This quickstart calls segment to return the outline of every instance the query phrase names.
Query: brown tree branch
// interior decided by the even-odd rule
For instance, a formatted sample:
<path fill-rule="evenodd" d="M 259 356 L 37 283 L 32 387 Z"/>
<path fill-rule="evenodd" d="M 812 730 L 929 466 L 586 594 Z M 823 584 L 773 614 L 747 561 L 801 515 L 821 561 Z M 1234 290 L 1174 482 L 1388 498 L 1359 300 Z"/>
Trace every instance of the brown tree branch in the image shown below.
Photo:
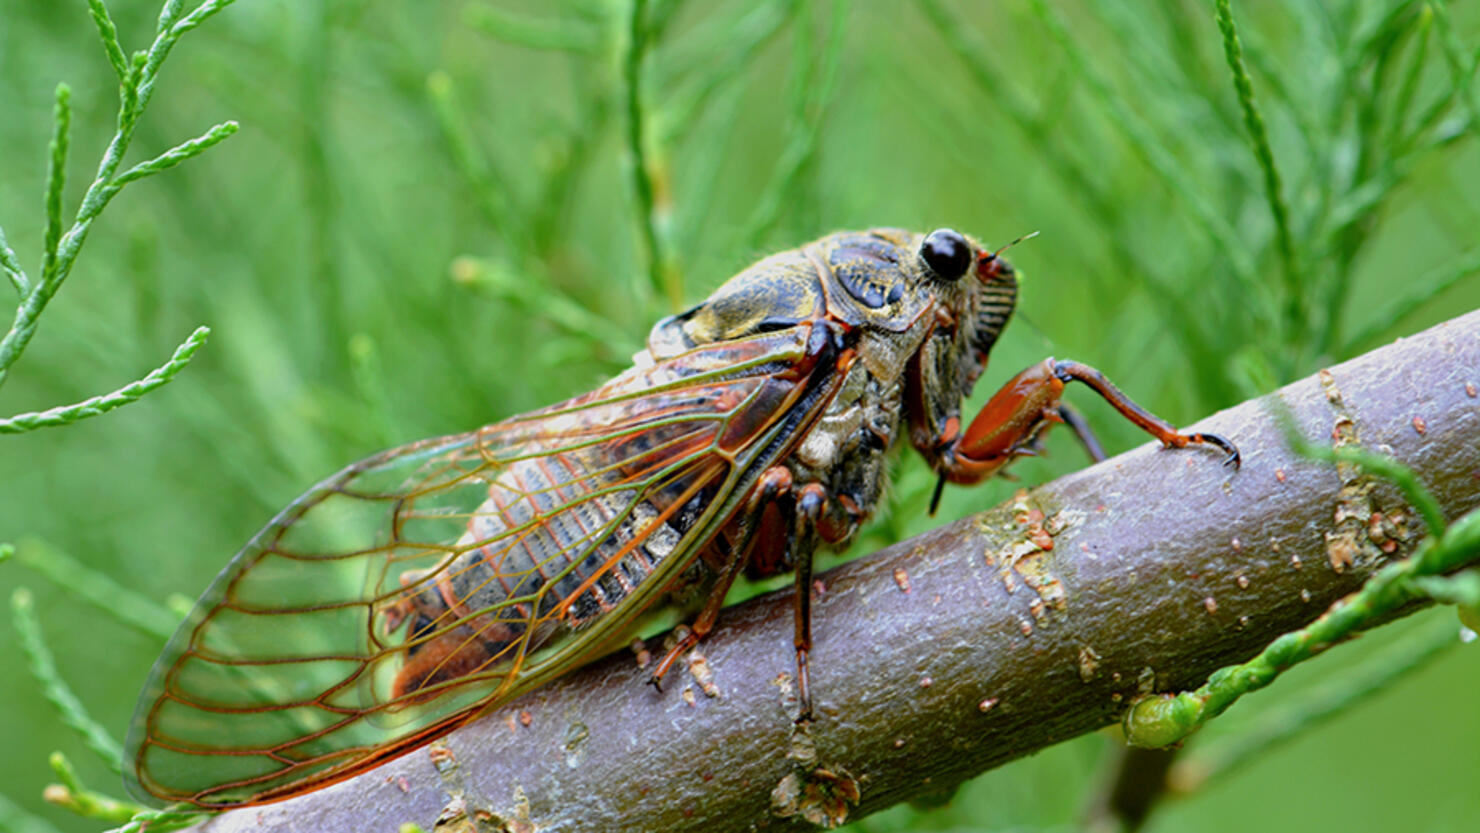
<path fill-rule="evenodd" d="M 704 646 L 704 659 L 656 693 L 630 653 L 618 653 L 514 702 L 436 743 L 355 779 L 290 801 L 223 814 L 206 825 L 209 830 L 395 831 L 405 821 L 431 828 L 462 813 L 481 830 L 802 830 L 858 792 L 853 819 L 1114 722 L 1137 693 L 1195 688 L 1217 667 L 1247 659 L 1276 636 L 1308 623 L 1389 560 L 1410 552 L 1423 527 L 1389 487 L 1370 478 L 1292 456 L 1266 403 L 1253 400 L 1196 425 L 1234 438 L 1244 453 L 1243 470 L 1232 474 L 1211 454 L 1142 447 L 1019 496 L 1016 500 L 824 573 L 814 608 L 813 690 L 819 719 L 808 733 L 793 729 L 790 591 L 760 597 L 725 611 L 720 628 Z M 1279 390 L 1303 435 L 1326 443 L 1339 435 L 1400 459 L 1424 478 L 1450 519 L 1480 504 L 1480 312 L 1475 312 Z"/>

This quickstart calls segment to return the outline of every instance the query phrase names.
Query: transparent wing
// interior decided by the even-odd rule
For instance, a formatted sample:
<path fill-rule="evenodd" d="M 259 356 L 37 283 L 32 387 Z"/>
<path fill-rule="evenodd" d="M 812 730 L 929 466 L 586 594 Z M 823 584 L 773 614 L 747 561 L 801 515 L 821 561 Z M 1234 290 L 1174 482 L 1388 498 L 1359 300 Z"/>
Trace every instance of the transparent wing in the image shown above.
<path fill-rule="evenodd" d="M 830 381 L 803 326 L 742 341 L 712 345 L 624 374 L 589 395 L 470 433 L 412 443 L 354 464 L 305 493 L 256 535 L 220 574 L 176 633 L 152 671 L 127 739 L 128 784 L 133 794 L 214 807 L 275 800 L 337 780 L 418 747 L 474 715 L 592 658 L 685 569 L 734 512 L 757 474 L 788 451 L 831 397 Z"/>

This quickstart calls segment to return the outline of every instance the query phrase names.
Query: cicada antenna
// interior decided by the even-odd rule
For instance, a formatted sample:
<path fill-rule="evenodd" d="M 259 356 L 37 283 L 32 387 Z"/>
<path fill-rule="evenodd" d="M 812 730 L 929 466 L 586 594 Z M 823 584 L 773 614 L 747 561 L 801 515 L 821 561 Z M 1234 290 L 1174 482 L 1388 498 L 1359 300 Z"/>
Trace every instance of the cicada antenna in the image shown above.
<path fill-rule="evenodd" d="M 1039 236 L 1040 230 L 1034 230 L 1018 237 L 992 252 L 986 259 L 988 261 L 996 259 L 1005 251 L 1021 243 Z M 1026 314 L 1020 310 L 1016 312 L 1016 317 L 1024 322 L 1027 326 L 1035 331 L 1035 335 L 1051 350 L 1052 342 L 1045 331 L 1033 322 Z"/>
<path fill-rule="evenodd" d="M 1021 236 L 992 252 L 979 257 L 978 264 L 979 273 L 985 279 L 991 278 L 1001 274 L 1012 275 L 1013 271 L 1010 266 L 1000 259 L 1000 255 L 1007 250 L 1020 243 L 1037 236 L 1040 233 L 1036 230 Z"/>
<path fill-rule="evenodd" d="M 1040 230 L 1035 230 L 1020 236 L 991 253 L 990 259 L 995 259 L 1007 250 L 1021 243 L 1036 237 L 1040 234 Z"/>

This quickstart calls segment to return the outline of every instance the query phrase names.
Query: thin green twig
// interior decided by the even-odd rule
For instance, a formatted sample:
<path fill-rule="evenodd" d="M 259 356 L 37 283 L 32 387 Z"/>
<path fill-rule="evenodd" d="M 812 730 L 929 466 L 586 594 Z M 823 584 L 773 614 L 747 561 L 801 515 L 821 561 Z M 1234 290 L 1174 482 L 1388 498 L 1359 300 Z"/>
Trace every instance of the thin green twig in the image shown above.
<path fill-rule="evenodd" d="M 1032 7 L 1053 38 L 1061 47 L 1083 80 L 1105 108 L 1105 115 L 1125 135 L 1132 150 L 1156 175 L 1192 209 L 1193 217 L 1227 260 L 1233 274 L 1244 290 L 1247 302 L 1262 300 L 1266 293 L 1257 280 L 1254 265 L 1248 254 L 1248 247 L 1240 242 L 1229 224 L 1188 179 L 1186 174 L 1158 140 L 1130 110 L 1104 79 L 1104 74 L 1091 64 L 1087 52 L 1075 41 L 1057 9 L 1043 0 L 1032 0 Z"/>
<path fill-rule="evenodd" d="M 1441 576 L 1428 576 L 1414 579 L 1414 584 L 1427 595 L 1439 603 L 1455 605 L 1461 607 L 1461 619 L 1464 619 L 1463 608 L 1480 608 L 1480 569 L 1468 569 L 1453 575 Z"/>
<path fill-rule="evenodd" d="M 456 98 L 451 78 L 446 72 L 438 71 L 427 76 L 426 89 L 439 125 L 457 168 L 472 187 L 477 206 L 495 232 L 513 248 L 517 260 L 523 261 L 520 237 L 510 226 L 510 217 L 517 213 L 504 186 L 507 180 L 475 143 Z"/>
<path fill-rule="evenodd" d="M 16 561 L 46 578 L 68 594 L 90 605 L 102 613 L 143 635 L 162 643 L 170 638 L 180 622 L 180 617 L 144 596 L 126 588 L 104 573 L 84 564 L 65 552 L 37 539 L 25 539 L 16 547 L 10 547 Z M 7 545 L 0 545 L 0 561 L 5 560 Z"/>
<path fill-rule="evenodd" d="M 128 60 L 119 41 L 117 30 L 103 0 L 88 0 L 89 10 L 97 28 L 108 58 L 121 83 L 126 82 L 129 74 Z"/>
<path fill-rule="evenodd" d="M 86 788 L 68 759 L 60 752 L 53 752 L 49 758 L 49 764 L 61 783 L 47 786 L 42 795 L 48 803 L 61 807 L 83 817 L 111 822 L 127 822 L 144 808 L 134 803 L 120 800 Z"/>
<path fill-rule="evenodd" d="M 19 295 L 24 298 L 30 292 L 30 282 L 15 253 L 9 245 L 2 228 L 0 228 L 0 267 L 5 273 Z"/>
<path fill-rule="evenodd" d="M 117 127 L 69 229 L 60 232 L 60 211 L 62 164 L 65 160 L 67 128 L 70 120 L 69 93 L 64 85 L 58 86 L 54 135 L 47 184 L 47 227 L 42 272 L 21 300 L 9 331 L 0 340 L 0 386 L 5 382 L 9 371 L 35 335 L 41 313 L 69 275 L 94 220 L 121 189 L 116 177 L 138 122 L 152 96 L 161 65 L 180 37 L 231 4 L 235 0 L 208 0 L 182 17 L 178 3 L 167 3 L 161 15 L 161 28 L 149 50 L 134 54 L 120 88 L 120 103 Z M 185 144 L 141 167 L 135 179 L 153 172 L 148 166 L 155 163 L 160 170 L 175 164 L 170 153 L 192 155 Z M 116 29 L 99 23 L 99 33 L 109 54 L 120 49 Z M 213 141 L 210 133 L 195 142 L 207 142 L 194 152 L 224 139 L 232 128 L 220 126 L 212 130 L 228 130 Z"/>
<path fill-rule="evenodd" d="M 183 14 L 184 0 L 167 0 L 162 6 L 157 22 L 156 35 L 161 34 L 175 25 Z"/>
<path fill-rule="evenodd" d="M 142 378 L 111 393 L 100 395 L 69 405 L 55 407 L 44 411 L 23 413 L 0 421 L 0 434 L 14 434 L 69 424 L 100 415 L 133 402 L 172 381 L 187 365 L 209 336 L 210 328 L 202 326 L 196 329 L 174 352 L 168 361 Z"/>
<path fill-rule="evenodd" d="M 1205 783 L 1220 780 L 1230 772 L 1266 754 L 1271 747 L 1291 739 L 1383 690 L 1396 681 L 1424 666 L 1461 644 L 1459 629 L 1451 617 L 1446 615 L 1362 662 L 1358 667 L 1325 681 L 1270 708 L 1248 726 L 1225 738 L 1195 747 L 1192 754 L 1177 762 L 1168 780 L 1182 795 L 1193 792 Z"/>
<path fill-rule="evenodd" d="M 831 10 L 830 26 L 821 67 L 811 53 L 810 34 L 805 27 L 799 28 L 800 43 L 798 76 L 795 80 L 791 136 L 783 151 L 774 176 L 760 198 L 745 236 L 746 247 L 753 250 L 762 246 L 765 237 L 778 221 L 787 202 L 792 198 L 799 182 L 817 153 L 827 105 L 831 102 L 848 12 L 848 0 L 834 0 Z"/>
<path fill-rule="evenodd" d="M 1300 344 L 1308 323 L 1296 252 L 1291 233 L 1289 211 L 1263 117 L 1255 101 L 1251 80 L 1244 64 L 1242 52 L 1229 0 L 1216 0 L 1216 20 L 1222 36 L 1225 58 L 1230 70 L 1254 153 L 1262 171 L 1266 195 L 1275 226 L 1277 248 L 1283 265 L 1286 324 L 1289 344 Z"/>
<path fill-rule="evenodd" d="M 116 177 L 111 186 L 114 191 L 131 182 L 139 180 L 171 168 L 199 154 L 235 134 L 240 127 L 236 121 L 228 121 L 213 126 L 205 134 L 180 144 L 154 158 L 138 164 Z"/>
<path fill-rule="evenodd" d="M 1480 561 L 1480 511 L 1474 511 L 1454 522 L 1442 535 L 1425 539 L 1412 557 L 1382 568 L 1360 589 L 1305 628 L 1279 637 L 1250 662 L 1219 669 L 1196 691 L 1140 699 L 1127 711 L 1123 723 L 1127 742 L 1135 746 L 1160 747 L 1178 743 L 1245 695 L 1268 685 L 1284 671 L 1377 622 L 1409 602 L 1429 597 L 1414 580 L 1421 577 L 1442 575 Z"/>
<path fill-rule="evenodd" d="M 1373 342 L 1404 318 L 1435 297 L 1480 272 L 1480 249 L 1474 249 L 1464 255 L 1455 262 L 1431 271 L 1411 281 L 1403 282 L 1417 288 L 1371 316 L 1370 321 L 1365 327 L 1345 341 L 1340 351 L 1341 355 L 1351 355 L 1364 346 Z"/>
<path fill-rule="evenodd" d="M 1419 13 L 1418 30 L 1397 95 L 1389 117 L 1386 145 L 1391 148 L 1397 146 L 1420 85 L 1427 62 L 1428 48 L 1433 30 L 1434 12 L 1427 3 Z"/>
<path fill-rule="evenodd" d="M 1405 499 L 1420 515 L 1424 521 L 1429 536 L 1437 537 L 1444 533 L 1445 522 L 1440 504 L 1413 470 L 1392 458 L 1354 445 L 1348 445 L 1334 448 L 1315 444 L 1290 431 L 1288 438 L 1296 453 L 1309 458 L 1323 461 L 1352 463 L 1388 480 L 1399 489 Z"/>
<path fill-rule="evenodd" d="M 49 151 L 44 204 L 45 226 L 43 249 L 42 276 L 52 274 L 56 269 L 59 245 L 62 233 L 62 200 L 65 183 L 66 160 L 69 148 L 69 138 L 71 114 L 70 103 L 70 88 L 65 84 L 59 84 L 55 90 L 54 125 Z M 0 360 L 0 373 L 8 366 L 8 362 Z"/>
<path fill-rule="evenodd" d="M 136 813 L 123 825 L 109 830 L 104 833 L 164 833 L 193 826 L 207 818 L 208 814 L 193 810 L 144 810 Z"/>
<path fill-rule="evenodd" d="M 51 823 L 30 813 L 7 797 L 4 793 L 0 793 L 0 830 L 4 833 L 61 833 Z"/>
<path fill-rule="evenodd" d="M 600 44 L 600 38 L 597 32 L 584 22 L 553 18 L 537 18 L 520 15 L 480 3 L 467 5 L 463 11 L 464 20 L 470 27 L 483 32 L 500 41 L 530 49 L 587 54 L 595 52 Z"/>
<path fill-rule="evenodd" d="M 1438 25 L 1440 45 L 1450 70 L 1453 82 L 1467 111 L 1472 129 L 1480 129 L 1480 98 L 1475 89 L 1472 79 L 1475 68 L 1474 61 L 1465 54 L 1466 50 L 1460 41 L 1450 19 L 1447 4 L 1441 1 L 1429 4 Z"/>
<path fill-rule="evenodd" d="M 626 139 L 628 162 L 636 204 L 635 217 L 638 224 L 642 254 L 651 290 L 666 298 L 670 308 L 676 311 L 682 305 L 682 291 L 676 268 L 664 246 L 659 226 L 663 222 L 658 214 L 670 210 L 666 205 L 660 205 L 648 151 L 648 119 L 641 80 L 644 57 L 650 45 L 646 18 L 647 0 L 631 0 L 626 41 L 622 57 L 622 76 L 627 123 Z"/>
<path fill-rule="evenodd" d="M 58 711 L 64 723 L 75 731 L 87 746 L 114 772 L 122 773 L 122 746 L 99 724 L 88 715 L 84 706 L 59 675 L 52 653 L 45 644 L 35 612 L 33 596 L 27 588 L 17 588 L 11 598 L 13 622 L 22 650 L 26 654 L 32 674 L 41 685 L 46 698 Z"/>
<path fill-rule="evenodd" d="M 1328 201 L 1331 184 L 1327 178 L 1318 175 L 1323 161 L 1322 153 L 1330 153 L 1329 138 L 1317 119 L 1320 109 L 1312 105 L 1312 96 L 1291 84 L 1286 72 L 1254 31 L 1243 31 L 1238 34 L 1244 57 L 1253 75 L 1258 73 L 1276 108 L 1290 119 L 1301 145 L 1306 164 L 1296 168 L 1295 182 L 1287 190 L 1294 198 L 1306 190 L 1316 190 L 1320 202 Z M 1292 234 L 1302 234 L 1301 218 L 1292 216 Z M 1312 218 L 1304 220 L 1307 226 L 1313 223 L 1313 212 L 1307 212 Z"/>

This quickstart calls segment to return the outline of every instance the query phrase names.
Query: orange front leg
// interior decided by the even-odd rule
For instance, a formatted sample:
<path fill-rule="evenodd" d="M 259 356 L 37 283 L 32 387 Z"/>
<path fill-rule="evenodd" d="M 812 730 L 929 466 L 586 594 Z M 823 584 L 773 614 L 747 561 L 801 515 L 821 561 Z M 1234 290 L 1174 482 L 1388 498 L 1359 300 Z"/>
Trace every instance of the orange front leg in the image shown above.
<path fill-rule="evenodd" d="M 954 422 L 948 426 L 939 466 L 943 478 L 957 483 L 975 483 L 990 477 L 1016 457 L 1032 454 L 1032 441 L 1054 423 L 1063 421 L 1060 400 L 1067 381 L 1078 381 L 1091 387 L 1122 414 L 1168 447 L 1184 447 L 1191 444 L 1208 444 L 1226 453 L 1224 464 L 1238 467 L 1241 458 L 1235 445 L 1224 437 L 1209 433 L 1181 434 L 1175 427 L 1137 405 L 1095 369 L 1077 362 L 1049 358 L 1022 371 L 993 395 L 962 435 Z"/>

